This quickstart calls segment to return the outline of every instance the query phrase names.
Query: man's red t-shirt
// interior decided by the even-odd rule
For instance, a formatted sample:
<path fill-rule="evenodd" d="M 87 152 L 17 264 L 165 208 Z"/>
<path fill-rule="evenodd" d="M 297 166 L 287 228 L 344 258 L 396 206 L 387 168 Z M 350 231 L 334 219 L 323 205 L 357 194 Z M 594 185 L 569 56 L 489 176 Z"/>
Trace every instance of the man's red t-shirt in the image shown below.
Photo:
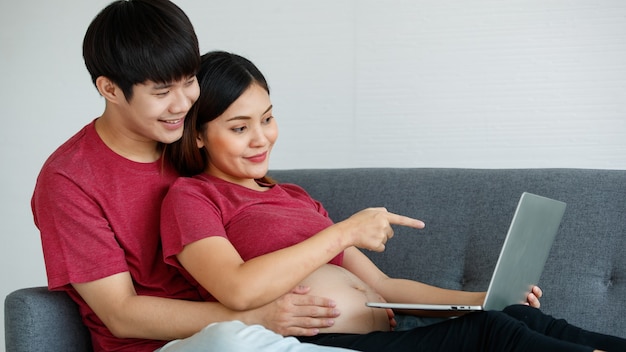
<path fill-rule="evenodd" d="M 199 293 L 176 269 L 164 264 L 159 230 L 161 202 L 170 185 L 178 176 L 171 166 L 161 160 L 151 163 L 140 163 L 131 161 L 115 153 L 105 145 L 96 132 L 95 121 L 85 127 L 56 150 L 44 164 L 38 178 L 31 203 L 36 225 L 40 230 L 49 288 L 53 290 L 65 290 L 78 303 L 83 320 L 90 330 L 95 351 L 105 350 L 152 351 L 162 346 L 166 342 L 140 339 L 121 339 L 114 337 L 72 287 L 70 283 L 85 283 L 128 271 L 132 277 L 137 294 L 191 300 L 201 300 Z"/>

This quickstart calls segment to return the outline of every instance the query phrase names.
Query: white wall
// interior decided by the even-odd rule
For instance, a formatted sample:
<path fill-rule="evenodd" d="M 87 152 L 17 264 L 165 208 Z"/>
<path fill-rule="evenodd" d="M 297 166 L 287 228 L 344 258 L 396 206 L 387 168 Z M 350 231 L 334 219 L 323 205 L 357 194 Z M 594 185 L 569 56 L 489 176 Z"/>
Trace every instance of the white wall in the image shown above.
<path fill-rule="evenodd" d="M 281 137 L 271 160 L 274 168 L 397 166 L 401 167 L 474 167 L 481 168 L 564 167 L 626 169 L 626 2 L 621 0 L 433 1 L 318 0 L 304 2 L 284 0 L 224 2 L 195 0 L 178 0 L 178 4 L 189 14 L 201 42 L 201 50 L 223 49 L 243 54 L 257 63 L 270 82 Z M 0 152 L 2 167 L 0 174 L 0 218 L 2 225 L 0 298 L 17 288 L 46 284 L 38 233 L 32 223 L 29 202 L 37 172 L 47 156 L 60 144 L 101 112 L 104 103 L 92 86 L 81 57 L 81 43 L 87 24 L 109 0 L 9 1 L 0 2 L 0 117 Z"/>

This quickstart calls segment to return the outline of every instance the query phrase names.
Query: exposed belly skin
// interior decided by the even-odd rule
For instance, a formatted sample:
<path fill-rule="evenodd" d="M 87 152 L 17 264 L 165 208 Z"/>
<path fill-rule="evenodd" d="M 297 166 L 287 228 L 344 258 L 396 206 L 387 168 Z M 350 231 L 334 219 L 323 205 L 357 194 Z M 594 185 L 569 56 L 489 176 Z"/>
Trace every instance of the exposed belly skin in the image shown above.
<path fill-rule="evenodd" d="M 302 284 L 311 287 L 310 294 L 331 299 L 335 301 L 341 314 L 335 320 L 334 326 L 320 330 L 321 333 L 339 332 L 344 333 L 365 333 L 375 331 L 390 331 L 389 318 L 385 309 L 365 307 L 365 302 L 381 302 L 385 300 L 370 287 L 349 271 L 337 265 L 325 264 L 302 281 Z"/>

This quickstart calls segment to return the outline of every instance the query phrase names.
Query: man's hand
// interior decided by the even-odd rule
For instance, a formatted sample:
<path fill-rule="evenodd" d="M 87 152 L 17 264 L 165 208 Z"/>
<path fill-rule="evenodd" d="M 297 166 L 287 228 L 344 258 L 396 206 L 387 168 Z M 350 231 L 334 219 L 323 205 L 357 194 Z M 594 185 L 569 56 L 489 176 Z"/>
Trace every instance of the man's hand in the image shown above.
<path fill-rule="evenodd" d="M 334 318 L 338 317 L 340 313 L 335 307 L 335 302 L 326 298 L 308 295 L 310 288 L 303 286 L 298 286 L 291 291 L 265 306 L 258 309 L 259 316 L 261 317 L 261 324 L 267 328 L 276 332 L 284 336 L 312 336 L 318 334 L 320 328 L 326 328 L 334 325 Z"/>

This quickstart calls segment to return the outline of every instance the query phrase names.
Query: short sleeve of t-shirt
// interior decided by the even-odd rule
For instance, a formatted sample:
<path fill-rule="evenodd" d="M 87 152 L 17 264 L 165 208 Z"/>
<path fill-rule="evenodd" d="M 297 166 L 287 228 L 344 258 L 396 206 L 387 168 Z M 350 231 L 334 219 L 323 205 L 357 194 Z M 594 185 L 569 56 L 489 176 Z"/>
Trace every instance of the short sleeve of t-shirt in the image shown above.
<path fill-rule="evenodd" d="M 77 180 L 74 170 L 78 165 L 72 166 L 63 149 L 75 153 L 82 139 L 80 133 L 53 155 L 44 166 L 38 178 L 32 201 L 34 220 L 40 230 L 50 289 L 58 288 L 73 282 L 87 282 L 127 270 L 124 254 L 117 243 L 101 206 L 85 191 L 86 185 Z M 87 134 L 83 129 L 82 134 Z"/>
<path fill-rule="evenodd" d="M 176 258 L 177 254 L 181 252 L 184 246 L 206 237 L 215 236 L 227 237 L 222 220 L 221 213 L 216 204 L 206 197 L 206 193 L 202 188 L 211 186 L 204 182 L 200 182 L 196 179 L 181 177 L 172 185 L 163 201 L 161 212 L 161 227 L 162 239 L 165 262 L 181 269 L 182 267 Z"/>

